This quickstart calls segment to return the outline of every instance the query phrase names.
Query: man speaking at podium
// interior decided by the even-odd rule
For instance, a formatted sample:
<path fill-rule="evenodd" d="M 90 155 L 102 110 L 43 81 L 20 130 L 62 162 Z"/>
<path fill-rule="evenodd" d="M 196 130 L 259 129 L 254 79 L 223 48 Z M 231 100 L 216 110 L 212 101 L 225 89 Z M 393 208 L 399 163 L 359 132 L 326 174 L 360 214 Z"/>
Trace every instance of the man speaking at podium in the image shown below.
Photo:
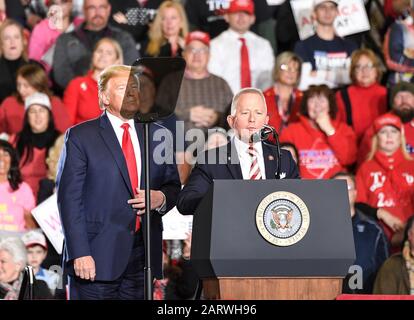
<path fill-rule="evenodd" d="M 267 106 L 262 92 L 254 88 L 244 88 L 234 96 L 231 107 L 231 113 L 227 118 L 229 125 L 234 131 L 234 138 L 226 145 L 212 150 L 208 150 L 200 155 L 186 185 L 179 194 L 177 205 L 178 210 L 183 214 L 194 214 L 198 205 L 208 190 L 214 179 L 242 179 L 247 180 L 276 179 L 278 168 L 278 147 L 265 143 L 260 138 L 263 127 L 268 124 Z M 280 178 L 289 179 L 299 178 L 298 168 L 289 151 L 281 150 Z"/>
<path fill-rule="evenodd" d="M 145 253 L 143 235 L 147 220 L 139 218 L 145 207 L 143 155 L 143 125 L 134 122 L 134 116 L 139 109 L 145 109 L 146 101 L 139 89 L 142 82 L 133 75 L 133 70 L 128 66 L 119 65 L 109 67 L 102 72 L 98 82 L 100 107 L 105 110 L 99 118 L 79 124 L 67 131 L 58 176 L 58 205 L 65 237 L 64 260 L 65 274 L 69 274 L 70 299 L 144 299 L 144 265 Z M 162 277 L 162 226 L 161 215 L 174 207 L 181 186 L 175 164 L 160 163 L 156 158 L 150 157 L 151 211 L 151 264 L 152 274 L 157 278 Z M 159 143 L 153 139 L 154 130 L 166 130 L 154 123 L 150 128 L 150 155 Z"/>

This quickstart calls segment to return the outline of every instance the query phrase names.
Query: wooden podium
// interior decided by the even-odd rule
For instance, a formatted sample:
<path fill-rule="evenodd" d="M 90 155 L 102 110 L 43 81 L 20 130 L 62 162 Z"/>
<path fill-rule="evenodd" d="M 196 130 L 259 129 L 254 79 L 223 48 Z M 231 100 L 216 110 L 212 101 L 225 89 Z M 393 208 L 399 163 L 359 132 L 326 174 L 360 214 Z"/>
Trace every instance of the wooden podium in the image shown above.
<path fill-rule="evenodd" d="M 203 297 L 207 299 L 250 300 L 297 300 L 301 299 L 312 300 L 332 300 L 342 293 L 342 280 L 355 260 L 355 251 L 346 182 L 342 180 L 266 180 L 256 181 L 234 180 L 216 180 L 201 202 L 194 215 L 191 259 L 194 267 L 203 282 Z M 288 246 L 277 246 L 264 239 L 256 225 L 257 220 L 256 211 L 262 200 L 270 194 L 281 191 L 293 193 L 305 203 L 309 212 L 309 228 L 301 240 Z"/>
<path fill-rule="evenodd" d="M 334 300 L 337 296 L 341 294 L 342 288 L 342 278 L 215 278 L 203 279 L 204 298 L 208 300 Z"/>

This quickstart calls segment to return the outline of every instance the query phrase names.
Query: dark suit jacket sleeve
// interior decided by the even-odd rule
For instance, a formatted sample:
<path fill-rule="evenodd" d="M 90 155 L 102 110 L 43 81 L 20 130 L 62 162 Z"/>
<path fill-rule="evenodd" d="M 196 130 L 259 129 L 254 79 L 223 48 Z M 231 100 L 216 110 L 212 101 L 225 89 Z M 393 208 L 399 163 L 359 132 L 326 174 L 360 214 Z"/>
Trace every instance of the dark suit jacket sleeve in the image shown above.
<path fill-rule="evenodd" d="M 208 190 L 213 181 L 210 174 L 209 175 L 208 165 L 204 164 L 196 164 L 192 171 L 187 184 L 185 186 L 181 191 L 178 198 L 177 207 L 178 211 L 182 214 L 194 214 L 195 211 L 198 205 Z"/>
<path fill-rule="evenodd" d="M 160 187 L 160 191 L 165 195 L 166 201 L 166 209 L 161 213 L 166 213 L 171 210 L 175 205 L 176 207 L 177 199 L 178 195 L 181 189 L 181 185 L 177 169 L 175 164 L 173 165 L 167 165 L 166 168 L 164 182 L 162 186 Z"/>
<path fill-rule="evenodd" d="M 86 222 L 83 201 L 83 188 L 86 175 L 87 164 L 87 159 L 82 147 L 75 134 L 69 129 L 66 134 L 66 139 L 60 160 L 57 182 L 57 191 L 58 205 L 65 237 L 65 241 L 69 260 L 91 255 L 86 228 Z"/>

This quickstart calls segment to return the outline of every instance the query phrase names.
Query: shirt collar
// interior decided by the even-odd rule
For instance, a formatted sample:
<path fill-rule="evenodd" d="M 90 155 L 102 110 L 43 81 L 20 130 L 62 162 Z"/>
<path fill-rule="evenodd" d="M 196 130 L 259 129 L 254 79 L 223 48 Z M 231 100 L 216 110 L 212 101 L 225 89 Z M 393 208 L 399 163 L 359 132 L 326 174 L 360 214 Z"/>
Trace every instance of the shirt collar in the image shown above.
<path fill-rule="evenodd" d="M 234 139 L 234 144 L 235 142 L 236 149 L 239 154 L 239 156 L 243 156 L 248 154 L 247 151 L 249 147 L 249 144 L 244 142 L 236 135 Z M 255 149 L 259 156 L 263 155 L 262 144 L 261 142 L 257 142 L 253 144 L 254 149 Z"/>
<path fill-rule="evenodd" d="M 247 40 L 250 36 L 251 32 L 249 31 L 248 31 L 243 34 L 241 34 L 235 31 L 230 28 L 228 30 L 229 35 L 233 38 L 237 39 L 242 38 L 246 38 Z"/>
<path fill-rule="evenodd" d="M 125 122 L 116 116 L 112 114 L 107 110 L 106 109 L 106 114 L 111 123 L 114 128 L 120 128 Z M 134 128 L 134 119 L 129 119 L 127 122 L 130 126 L 132 128 Z"/>

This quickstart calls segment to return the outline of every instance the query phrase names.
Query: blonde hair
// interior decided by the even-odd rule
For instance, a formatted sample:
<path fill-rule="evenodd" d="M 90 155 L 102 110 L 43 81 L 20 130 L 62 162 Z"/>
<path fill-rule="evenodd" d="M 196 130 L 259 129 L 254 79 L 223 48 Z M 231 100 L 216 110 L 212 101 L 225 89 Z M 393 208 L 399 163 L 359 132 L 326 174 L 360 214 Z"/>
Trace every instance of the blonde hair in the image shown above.
<path fill-rule="evenodd" d="M 98 89 L 99 105 L 102 110 L 105 109 L 105 108 L 102 101 L 102 94 L 106 89 L 108 83 L 110 79 L 122 75 L 120 74 L 128 73 L 128 74 L 132 71 L 132 67 L 131 66 L 123 65 L 112 65 L 106 68 L 100 73 L 98 81 Z"/>
<path fill-rule="evenodd" d="M 302 66 L 302 59 L 297 55 L 294 52 L 286 51 L 277 56 L 276 59 L 275 64 L 272 75 L 275 82 L 279 81 L 280 77 L 281 70 L 281 66 L 284 64 L 288 64 L 291 62 L 296 62 L 298 65 L 297 82 L 296 80 L 295 86 L 298 86 L 300 81 L 301 72 Z"/>
<path fill-rule="evenodd" d="M 11 26 L 16 26 L 19 30 L 22 39 L 23 45 L 22 59 L 26 60 L 28 59 L 28 51 L 27 53 L 28 47 L 27 49 L 28 45 L 26 38 L 25 39 L 24 28 L 15 20 L 11 19 L 7 19 L 1 23 L 0 28 L 0 49 L 2 46 L 2 36 L 5 29 Z M 2 55 L 1 50 L 0 53 Z"/>
<path fill-rule="evenodd" d="M 94 47 L 93 51 L 94 53 L 101 44 L 106 42 L 112 45 L 115 50 L 117 59 L 119 59 L 119 64 L 123 64 L 123 51 L 119 43 L 114 39 L 108 37 L 104 37 L 98 41 Z M 91 69 L 94 70 L 94 67 L 92 62 L 91 65 Z"/>
<path fill-rule="evenodd" d="M 186 16 L 185 11 L 181 3 L 174 1 L 169 0 L 162 3 L 159 8 L 156 16 L 153 22 L 150 27 L 149 34 L 148 32 L 150 41 L 146 50 L 147 53 L 152 56 L 156 56 L 160 53 L 160 49 L 162 45 L 166 42 L 162 29 L 162 16 L 164 11 L 169 8 L 173 8 L 176 9 L 181 19 L 181 27 L 179 36 L 185 39 L 188 34 L 189 27 L 188 26 L 188 21 Z"/>
<path fill-rule="evenodd" d="M 367 156 L 367 161 L 373 159 L 375 154 L 379 149 L 378 148 L 378 142 L 379 144 L 378 137 L 378 133 L 372 137 L 371 148 L 371 150 Z M 413 159 L 408 153 L 406 149 L 406 140 L 404 132 L 404 130 L 402 130 L 400 131 L 401 135 L 401 145 L 400 147 L 404 157 L 407 160 L 413 160 Z"/>
<path fill-rule="evenodd" d="M 50 179 L 55 181 L 57 172 L 57 167 L 59 159 L 64 143 L 65 139 L 65 135 L 61 134 L 56 140 L 53 146 L 49 149 L 48 153 L 48 157 L 46 159 L 46 163 L 48 167 L 48 171 L 47 175 L 48 179 Z"/>

